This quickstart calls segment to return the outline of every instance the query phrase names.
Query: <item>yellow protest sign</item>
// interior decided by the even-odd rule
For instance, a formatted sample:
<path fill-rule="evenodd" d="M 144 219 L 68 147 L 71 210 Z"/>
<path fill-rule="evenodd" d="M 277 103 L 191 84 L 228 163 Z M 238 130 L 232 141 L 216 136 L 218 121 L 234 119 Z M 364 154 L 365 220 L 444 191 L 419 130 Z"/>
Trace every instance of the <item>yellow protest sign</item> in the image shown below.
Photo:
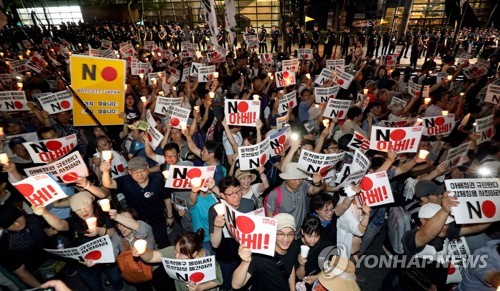
<path fill-rule="evenodd" d="M 123 120 L 117 115 L 124 110 L 124 88 L 126 73 L 126 60 L 116 60 L 105 58 L 92 57 L 81 55 L 72 55 L 70 61 L 71 84 L 74 90 L 103 125 L 123 125 Z M 78 102 L 74 102 L 73 111 L 73 122 L 75 126 L 90 126 L 97 125 Z"/>

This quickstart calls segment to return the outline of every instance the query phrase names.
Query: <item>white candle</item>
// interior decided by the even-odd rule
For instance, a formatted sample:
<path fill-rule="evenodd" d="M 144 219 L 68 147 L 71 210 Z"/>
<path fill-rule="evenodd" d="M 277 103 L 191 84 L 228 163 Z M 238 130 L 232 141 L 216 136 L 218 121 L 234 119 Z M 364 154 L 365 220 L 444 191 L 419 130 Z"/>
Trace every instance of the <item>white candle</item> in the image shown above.
<path fill-rule="evenodd" d="M 197 177 L 196 178 L 192 178 L 190 182 L 190 183 L 193 188 L 197 188 L 201 186 L 202 182 L 202 179 Z"/>
<path fill-rule="evenodd" d="M 291 135 L 291 139 L 294 140 L 298 140 L 299 138 L 299 134 L 295 133 L 292 133 Z"/>
<path fill-rule="evenodd" d="M 9 158 L 7 154 L 5 153 L 1 153 L 0 156 L 0 164 L 4 165 L 8 165 L 9 161 Z"/>
<path fill-rule="evenodd" d="M 142 80 L 144 78 L 144 74 L 142 73 L 139 74 L 139 75 Z"/>
<path fill-rule="evenodd" d="M 308 72 L 306 75 L 307 79 L 310 79 L 311 77 L 311 76 Z"/>
<path fill-rule="evenodd" d="M 268 72 L 268 76 L 271 77 L 272 75 L 272 73 L 270 72 Z"/>
<path fill-rule="evenodd" d="M 162 173 L 165 179 L 167 179 L 169 175 L 169 171 L 167 170 L 163 171 Z"/>
<path fill-rule="evenodd" d="M 147 98 L 145 96 L 141 96 L 141 98 L 140 98 L 143 103 L 147 103 Z"/>
<path fill-rule="evenodd" d="M 196 111 L 200 111 L 200 106 L 194 106 L 194 110 Z"/>
<path fill-rule="evenodd" d="M 419 150 L 418 157 L 420 159 L 421 159 L 425 160 L 429 154 L 429 151 L 425 150 Z"/>
<path fill-rule="evenodd" d="M 305 245 L 301 245 L 300 250 L 301 248 L 301 250 L 300 254 L 302 258 L 307 258 L 310 248 L 309 246 Z"/>
<path fill-rule="evenodd" d="M 219 203 L 214 206 L 214 210 L 216 211 L 217 215 L 222 215 L 226 214 L 226 207 L 221 203 Z"/>
<path fill-rule="evenodd" d="M 86 222 L 89 230 L 94 230 L 97 226 L 97 219 L 96 217 L 93 217 L 86 219 Z"/>
<path fill-rule="evenodd" d="M 151 78 L 151 82 L 154 84 L 156 84 L 157 79 L 155 78 Z"/>
<path fill-rule="evenodd" d="M 447 81 L 451 81 L 452 80 L 452 76 L 450 75 L 447 76 Z"/>
<path fill-rule="evenodd" d="M 315 104 L 314 106 L 315 108 L 319 108 L 320 107 L 319 104 Z"/>
<path fill-rule="evenodd" d="M 134 247 L 138 255 L 142 255 L 146 250 L 147 244 L 146 240 L 140 239 L 139 239 L 134 242 Z"/>
<path fill-rule="evenodd" d="M 368 94 L 369 90 L 367 89 L 363 89 L 363 94 L 366 95 Z"/>
<path fill-rule="evenodd" d="M 431 101 L 431 98 L 428 97 L 424 99 L 424 104 L 428 105 Z"/>
<path fill-rule="evenodd" d="M 161 92 L 158 92 L 159 97 L 160 96 L 164 96 L 164 92 L 163 91 L 159 91 Z"/>
<path fill-rule="evenodd" d="M 215 96 L 215 92 L 209 92 L 209 97 L 213 99 Z"/>
<path fill-rule="evenodd" d="M 102 210 L 102 211 L 107 212 L 110 210 L 110 200 L 108 199 L 103 199 L 99 200 L 98 204 L 99 204 Z"/>
<path fill-rule="evenodd" d="M 217 78 L 218 80 L 219 74 L 218 72 L 214 72 L 213 75 L 213 76 L 216 80 Z"/>
<path fill-rule="evenodd" d="M 324 119 L 322 120 L 324 127 L 328 127 L 330 122 L 330 120 L 328 119 Z"/>
<path fill-rule="evenodd" d="M 110 150 L 106 150 L 101 152 L 103 160 L 104 160 L 108 161 L 112 159 L 112 151 Z"/>
<path fill-rule="evenodd" d="M 414 126 L 418 126 L 422 124 L 423 120 L 424 119 L 418 118 L 417 119 L 414 125 Z"/>
<path fill-rule="evenodd" d="M 23 83 L 21 82 L 17 82 L 17 86 L 18 88 L 22 88 L 23 87 Z"/>
<path fill-rule="evenodd" d="M 3 127 L 0 127 L 0 136 L 4 135 L 4 132 Z"/>
<path fill-rule="evenodd" d="M 182 130 L 185 130 L 187 127 L 187 122 L 186 121 L 182 121 L 181 123 L 180 121 L 180 126 Z"/>
<path fill-rule="evenodd" d="M 448 115 L 448 111 L 442 111 L 442 116 L 447 116 Z"/>
<path fill-rule="evenodd" d="M 258 101 L 260 97 L 260 96 L 255 94 L 254 96 L 253 94 L 253 99 L 254 101 Z"/>
<path fill-rule="evenodd" d="M 177 90 L 176 86 L 173 86 L 173 91 L 176 91 Z"/>

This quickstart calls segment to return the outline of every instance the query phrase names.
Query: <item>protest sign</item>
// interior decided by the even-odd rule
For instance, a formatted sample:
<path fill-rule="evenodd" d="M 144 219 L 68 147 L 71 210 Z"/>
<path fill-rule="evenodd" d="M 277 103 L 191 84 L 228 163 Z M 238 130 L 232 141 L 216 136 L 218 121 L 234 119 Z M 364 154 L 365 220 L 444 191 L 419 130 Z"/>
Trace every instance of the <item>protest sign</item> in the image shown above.
<path fill-rule="evenodd" d="M 210 63 L 220 63 L 225 61 L 225 55 L 218 51 L 214 51 L 212 52 L 207 52 L 206 54 L 208 59 Z"/>
<path fill-rule="evenodd" d="M 54 179 L 50 175 L 46 174 L 40 174 L 22 180 L 11 184 L 34 206 L 47 206 L 53 202 L 68 197 Z"/>
<path fill-rule="evenodd" d="M 445 171 L 447 171 L 455 167 L 459 166 L 463 163 L 463 159 L 466 155 L 470 147 L 471 143 L 472 142 L 467 142 L 449 150 L 448 153 L 446 160 L 443 162 L 445 166 Z"/>
<path fill-rule="evenodd" d="M 70 154 L 63 158 L 50 164 L 34 167 L 24 169 L 25 173 L 29 176 L 34 176 L 43 173 L 51 174 L 58 182 L 63 183 L 75 183 L 78 177 L 85 177 L 89 176 L 87 167 L 84 162 L 79 152 L 75 151 L 74 153 Z"/>
<path fill-rule="evenodd" d="M 149 110 L 148 110 L 146 114 L 147 114 L 147 120 L 148 124 L 147 131 L 147 139 L 153 150 L 157 148 L 160 144 L 164 137 L 164 135 L 157 129 L 156 128 L 156 122 Z"/>
<path fill-rule="evenodd" d="M 177 107 L 181 106 L 182 101 L 182 97 L 177 98 L 165 97 L 158 96 L 156 99 L 155 109 L 155 113 L 163 115 L 167 115 L 171 113 L 172 112 L 168 109 L 172 106 L 177 106 Z"/>
<path fill-rule="evenodd" d="M 408 93 L 412 96 L 416 96 L 420 97 L 425 98 L 429 97 L 430 86 L 428 85 L 423 86 L 416 83 L 415 83 L 410 79 L 408 83 Z"/>
<path fill-rule="evenodd" d="M 27 105 L 27 101 L 26 96 L 24 91 L 0 91 L 0 110 L 2 111 L 9 112 L 26 111 L 30 110 Z"/>
<path fill-rule="evenodd" d="M 183 67 L 181 78 L 181 83 L 185 83 L 187 80 L 189 76 L 190 69 L 189 67 L 185 67 L 184 69 Z"/>
<path fill-rule="evenodd" d="M 394 106 L 401 106 L 403 109 L 406 106 L 407 102 L 397 97 L 393 96 L 391 100 L 391 102 L 388 107 L 390 109 Z"/>
<path fill-rule="evenodd" d="M 354 76 L 337 68 L 335 71 L 334 81 L 342 88 L 347 90 L 349 87 L 354 78 Z"/>
<path fill-rule="evenodd" d="M 183 41 L 185 42 L 181 42 L 181 47 L 186 50 L 193 51 L 191 52 L 196 52 L 197 48 L 197 44 L 196 43 L 192 43 L 188 41 Z"/>
<path fill-rule="evenodd" d="M 321 104 L 323 103 L 327 103 L 329 99 L 336 98 L 337 94 L 338 93 L 340 88 L 338 85 L 333 85 L 335 86 L 325 88 L 321 87 L 315 87 L 314 89 L 315 103 Z"/>
<path fill-rule="evenodd" d="M 144 41 L 144 48 L 148 50 L 153 50 L 156 46 L 155 41 Z"/>
<path fill-rule="evenodd" d="M 296 79 L 295 72 L 290 70 L 284 70 L 279 72 L 275 72 L 276 86 L 276 87 L 280 88 L 281 87 L 286 87 L 297 84 L 296 83 Z"/>
<path fill-rule="evenodd" d="M 389 67 L 394 67 L 396 64 L 397 59 L 397 55 L 387 55 L 382 57 L 382 65 Z"/>
<path fill-rule="evenodd" d="M 66 90 L 55 93 L 43 96 L 38 97 L 37 99 L 43 110 L 47 111 L 50 114 L 54 114 L 68 110 L 72 110 L 73 106 L 73 101 L 71 92 Z"/>
<path fill-rule="evenodd" d="M 500 178 L 477 178 L 475 179 L 455 179 L 445 180 L 445 183 L 447 191 L 451 191 L 453 196 L 457 198 L 459 203 L 457 206 L 450 208 L 457 224 L 468 224 L 492 222 L 500 220 Z"/>
<path fill-rule="evenodd" d="M 101 47 L 104 48 L 112 48 L 113 43 L 112 42 L 111 40 L 103 39 L 101 41 Z"/>
<path fill-rule="evenodd" d="M 483 118 L 476 119 L 475 131 L 479 136 L 479 137 L 476 142 L 477 146 L 478 145 L 484 142 L 489 141 L 491 140 L 494 134 L 495 129 L 494 128 L 494 118 L 493 114 Z"/>
<path fill-rule="evenodd" d="M 283 60 L 282 63 L 282 70 L 285 71 L 289 71 L 298 72 L 299 64 L 299 60 L 297 59 L 293 59 L 289 60 Z"/>
<path fill-rule="evenodd" d="M 226 206 L 226 215 L 224 216 L 226 221 L 230 235 L 240 244 L 250 249 L 252 253 L 265 254 L 263 255 L 274 256 L 277 230 L 277 221 L 271 218 L 242 213 L 232 208 L 228 203 L 223 200 L 220 201 Z"/>
<path fill-rule="evenodd" d="M 100 57 L 105 58 L 116 59 L 116 56 L 114 52 L 110 49 L 100 50 L 102 49 L 94 49 L 90 48 L 89 51 L 89 56 L 94 57 Z"/>
<path fill-rule="evenodd" d="M 454 239 L 449 241 L 447 245 L 447 249 L 446 254 L 449 256 L 450 260 L 448 267 L 448 274 L 446 284 L 457 283 L 461 282 L 463 277 L 470 263 L 469 258 L 471 253 L 469 248 L 465 237 L 462 236 L 458 239 Z"/>
<path fill-rule="evenodd" d="M 162 76 L 166 76 L 166 72 L 164 71 L 160 71 L 162 72 L 156 72 L 148 73 L 148 85 L 153 85 L 153 80 L 156 80 L 156 84 L 159 84 L 161 80 L 159 80 L 159 74 L 162 74 Z"/>
<path fill-rule="evenodd" d="M 351 140 L 347 146 L 352 149 L 354 150 L 358 150 L 364 153 L 369 149 L 370 145 L 370 140 L 361 134 L 355 131 Z"/>
<path fill-rule="evenodd" d="M 260 63 L 263 64 L 271 64 L 273 63 L 272 54 L 268 53 L 261 53 L 260 56 Z"/>
<path fill-rule="evenodd" d="M 23 60 L 25 59 L 21 60 L 13 60 L 9 61 L 11 66 L 17 73 L 21 73 L 29 70 L 27 66 L 26 67 L 27 60 Z"/>
<path fill-rule="evenodd" d="M 140 76 L 140 74 L 144 74 L 145 75 L 149 73 L 152 73 L 152 68 L 150 68 L 150 64 L 149 63 L 145 63 L 138 61 L 135 61 L 131 62 L 131 75 L 135 75 Z"/>
<path fill-rule="evenodd" d="M 500 101 L 500 85 L 498 85 L 490 84 L 489 86 L 488 84 L 487 92 L 485 96 L 485 102 L 494 104 L 498 104 Z"/>
<path fill-rule="evenodd" d="M 471 66 L 464 67 L 462 70 L 463 75 L 467 78 L 470 79 L 477 79 L 484 75 L 488 72 L 489 63 L 488 61 L 482 62 L 483 61 L 478 61 L 477 63 Z"/>
<path fill-rule="evenodd" d="M 41 55 L 37 52 L 33 54 L 32 54 L 30 58 L 28 60 L 27 58 L 26 66 L 31 70 L 37 73 L 41 73 L 43 70 L 47 65 L 47 63 Z"/>
<path fill-rule="evenodd" d="M 185 282 L 185 284 L 200 284 L 211 281 L 216 279 L 216 263 L 215 256 L 207 256 L 207 257 L 192 259 L 183 260 L 166 258 L 162 258 L 163 267 L 170 278 L 176 280 Z"/>
<path fill-rule="evenodd" d="M 125 43 L 124 45 L 120 44 L 120 46 L 119 50 L 121 54 L 123 59 L 125 59 L 129 61 L 131 61 L 133 56 L 137 53 L 136 52 L 132 44 L 130 43 Z"/>
<path fill-rule="evenodd" d="M 216 70 L 215 66 L 213 65 L 211 66 L 199 66 L 198 69 L 198 82 L 207 82 L 213 79 L 213 74 Z"/>
<path fill-rule="evenodd" d="M 360 183 L 361 193 L 359 194 L 365 204 L 371 207 L 376 206 L 388 204 L 394 202 L 394 198 L 392 192 L 390 183 L 386 171 L 381 171 L 383 172 L 379 172 L 365 175 Z"/>
<path fill-rule="evenodd" d="M 73 134 L 68 136 L 56 139 L 42 140 L 37 141 L 33 142 L 27 142 L 23 143 L 31 158 L 34 163 L 48 163 L 53 162 L 57 160 L 66 155 L 74 149 L 78 145 L 76 134 Z"/>
<path fill-rule="evenodd" d="M 337 175 L 335 182 L 340 185 L 336 186 L 347 186 L 352 184 L 358 184 L 364 176 L 369 167 L 370 163 L 369 159 L 360 151 L 356 150 L 351 164 L 344 164 L 341 170 Z"/>
<path fill-rule="evenodd" d="M 256 169 L 261 166 L 265 165 L 265 164 L 269 159 L 270 152 L 269 137 L 261 142 L 254 145 L 248 146 L 242 146 L 238 147 L 238 154 L 240 166 L 240 170 L 249 170 Z"/>
<path fill-rule="evenodd" d="M 317 76 L 314 82 L 316 84 L 319 86 L 321 86 L 326 82 L 334 78 L 334 71 L 331 70 L 326 68 L 323 68 L 320 74 L 320 75 Z"/>
<path fill-rule="evenodd" d="M 290 146 L 291 127 L 284 127 L 274 134 L 270 136 L 269 140 L 270 150 L 270 156 L 276 156 L 283 152 L 287 150 Z"/>
<path fill-rule="evenodd" d="M 326 176 L 332 167 L 344 158 L 344 153 L 336 154 L 325 154 L 317 153 L 303 149 L 302 148 L 298 163 L 297 168 L 305 172 L 310 174 L 319 173 Z"/>
<path fill-rule="evenodd" d="M 312 49 L 300 48 L 298 50 L 298 59 L 311 60 L 313 59 L 313 51 Z"/>
<path fill-rule="evenodd" d="M 378 125 L 380 126 L 387 127 L 410 127 L 416 124 L 416 119 L 414 118 L 401 118 L 395 117 L 397 118 L 392 118 L 392 120 L 391 121 L 385 120 L 379 121 Z"/>
<path fill-rule="evenodd" d="M 351 104 L 351 100 L 344 100 L 336 99 L 330 98 L 332 99 L 329 99 L 327 104 L 323 113 L 323 116 L 329 118 L 337 118 L 340 120 L 342 120 L 346 118 L 348 110 L 349 110 Z"/>
<path fill-rule="evenodd" d="M 191 58 L 195 56 L 196 56 L 196 54 L 190 51 L 183 51 L 179 52 L 180 59 L 181 58 Z"/>
<path fill-rule="evenodd" d="M 436 75 L 436 83 L 440 83 L 445 79 L 447 78 L 448 74 L 445 72 L 437 72 Z"/>
<path fill-rule="evenodd" d="M 345 72 L 345 60 L 343 59 L 339 59 L 335 60 L 327 60 L 326 63 L 326 68 L 327 68 L 333 71 L 338 70 L 343 72 L 344 70 Z"/>
<path fill-rule="evenodd" d="M 209 178 L 213 178 L 215 171 L 215 166 L 197 167 L 191 166 L 187 166 L 171 165 L 168 170 L 168 174 L 165 185 L 166 188 L 183 189 L 191 189 L 191 180 L 195 178 L 201 178 L 201 189 L 206 192 L 208 188 L 204 185 Z"/>
<path fill-rule="evenodd" d="M 455 125 L 455 119 L 453 115 L 446 115 L 448 116 L 422 117 L 424 127 L 423 134 L 425 136 L 434 136 L 438 135 L 447 136 L 451 133 Z"/>
<path fill-rule="evenodd" d="M 197 77 L 199 72 L 199 67 L 203 66 L 201 65 L 203 64 L 199 63 L 192 62 L 191 64 L 190 71 L 189 75 L 193 77 Z"/>
<path fill-rule="evenodd" d="M 244 126 L 255 127 L 255 121 L 260 118 L 260 101 L 252 100 L 242 100 L 226 99 L 225 102 L 224 111 L 226 119 L 227 124 L 230 125 Z"/>
<path fill-rule="evenodd" d="M 298 104 L 296 98 L 296 92 L 297 91 L 293 90 L 292 91 L 282 96 L 279 100 L 278 112 L 279 114 L 283 113 L 288 112 Z"/>
<path fill-rule="evenodd" d="M 103 125 L 122 125 L 124 120 L 119 117 L 119 113 L 124 112 L 124 97 L 125 71 L 125 62 L 122 60 L 116 60 L 101 58 L 97 58 L 79 55 L 72 55 L 70 65 L 72 87 L 89 109 Z M 91 126 L 96 125 L 92 118 L 86 113 L 80 104 L 77 102 L 73 104 L 73 126 Z"/>
<path fill-rule="evenodd" d="M 109 235 L 104 235 L 106 236 L 99 237 L 91 241 L 81 245 L 77 247 L 61 249 L 43 249 L 47 252 L 64 258 L 68 258 L 77 260 L 83 263 L 86 260 L 92 260 L 95 264 L 108 263 L 115 263 L 115 258 L 113 248 Z"/>
<path fill-rule="evenodd" d="M 285 127 L 288 124 L 289 116 L 290 115 L 286 114 L 285 115 L 281 117 L 277 117 L 276 122 L 276 129 L 280 130 L 281 129 Z"/>
<path fill-rule="evenodd" d="M 412 152 L 417 152 L 423 130 L 422 126 L 411 127 L 391 128 L 377 126 L 373 126 L 372 129 L 370 139 L 370 149 L 386 152 L 393 150 L 399 153 Z"/>
<path fill-rule="evenodd" d="M 187 124 L 191 110 L 191 109 L 179 107 L 177 106 L 171 106 L 168 110 L 169 114 L 167 114 L 167 117 L 169 117 L 169 122 L 172 127 L 173 128 L 182 129 L 181 124 Z"/>

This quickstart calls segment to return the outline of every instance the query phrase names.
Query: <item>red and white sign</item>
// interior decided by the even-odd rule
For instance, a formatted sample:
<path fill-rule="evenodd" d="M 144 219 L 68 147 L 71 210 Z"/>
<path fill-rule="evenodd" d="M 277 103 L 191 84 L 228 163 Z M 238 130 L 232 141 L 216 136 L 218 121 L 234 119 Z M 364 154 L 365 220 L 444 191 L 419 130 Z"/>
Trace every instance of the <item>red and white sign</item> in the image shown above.
<path fill-rule="evenodd" d="M 90 48 L 89 51 L 89 56 L 95 57 L 99 57 L 106 58 L 116 59 L 116 55 L 113 50 L 109 49 L 102 50 L 100 49 L 96 49 Z"/>
<path fill-rule="evenodd" d="M 101 42 L 101 47 L 104 48 L 112 48 L 113 43 L 112 42 L 112 41 L 104 39 L 102 39 Z"/>
<path fill-rule="evenodd" d="M 201 258 L 182 260 L 177 259 L 163 258 L 162 259 L 163 266 L 165 270 L 169 277 L 175 280 L 181 281 L 187 284 L 200 284 L 211 281 L 216 279 L 216 261 L 215 256 L 209 256 Z"/>
<path fill-rule="evenodd" d="M 341 161 L 344 157 L 344 153 L 336 154 L 325 154 L 317 153 L 310 151 L 302 149 L 298 162 L 297 168 L 305 172 L 310 174 L 319 173 L 326 177 L 334 165 Z"/>
<path fill-rule="evenodd" d="M 500 221 L 500 178 L 479 178 L 477 179 L 457 179 L 445 180 L 446 190 L 452 192 L 459 202 L 458 206 L 452 207 L 452 214 L 454 217 L 457 224 L 467 224 L 482 223 Z"/>
<path fill-rule="evenodd" d="M 281 117 L 277 117 L 276 122 L 276 129 L 280 130 L 281 129 L 285 127 L 288 123 L 289 119 L 289 115 L 287 114 L 285 114 L 285 115 Z"/>
<path fill-rule="evenodd" d="M 182 101 L 182 97 L 178 98 L 164 97 L 158 96 L 156 99 L 155 111 L 154 112 L 158 114 L 164 115 L 168 115 L 172 112 L 168 109 L 172 106 L 181 106 Z"/>
<path fill-rule="evenodd" d="M 312 49 L 300 48 L 298 50 L 298 59 L 311 60 L 313 59 L 313 53 Z"/>
<path fill-rule="evenodd" d="M 138 75 L 142 74 L 147 75 L 148 73 L 152 73 L 153 70 L 152 69 L 149 63 L 137 62 L 131 62 L 131 75 Z"/>
<path fill-rule="evenodd" d="M 68 197 L 54 179 L 50 175 L 46 174 L 39 174 L 11 184 L 34 206 L 47 206 L 53 202 Z"/>
<path fill-rule="evenodd" d="M 449 115 L 447 116 L 425 117 L 422 118 L 424 127 L 423 135 L 426 136 L 437 136 L 435 135 L 448 136 L 451 132 L 455 125 L 455 119 L 453 115 Z"/>
<path fill-rule="evenodd" d="M 122 56 L 122 58 L 128 61 L 132 61 L 132 58 L 135 56 L 136 52 L 132 44 L 131 43 L 127 43 L 122 46 L 122 44 L 120 44 L 120 48 L 119 50 Z"/>
<path fill-rule="evenodd" d="M 285 151 L 289 148 L 291 144 L 290 141 L 291 131 L 291 127 L 284 127 L 274 134 L 270 136 L 269 140 L 270 148 L 270 156 L 276 156 Z"/>
<path fill-rule="evenodd" d="M 13 60 L 9 61 L 12 68 L 18 73 L 20 73 L 29 70 L 27 66 L 26 67 L 27 60 L 23 59 L 24 60 Z"/>
<path fill-rule="evenodd" d="M 126 171 L 128 167 L 127 161 L 125 159 L 122 154 L 118 152 L 113 150 L 112 153 L 111 165 L 110 170 L 111 178 L 114 179 L 124 175 L 128 174 Z M 102 160 L 102 156 L 100 152 L 98 152 L 93 155 Z"/>
<path fill-rule="evenodd" d="M 274 218 L 265 217 L 242 213 L 232 208 L 228 203 L 223 200 L 220 201 L 226 206 L 226 213 L 225 218 L 227 227 L 231 236 L 240 244 L 250 249 L 252 253 L 265 254 L 263 255 L 274 256 L 277 230 L 277 222 Z"/>
<path fill-rule="evenodd" d="M 191 58 L 195 56 L 196 56 L 196 54 L 190 51 L 181 51 L 183 52 L 179 52 L 180 59 L 181 58 Z"/>
<path fill-rule="evenodd" d="M 156 121 L 153 117 L 149 110 L 146 112 L 148 125 L 147 132 L 147 137 L 148 141 L 154 151 L 158 146 L 159 146 L 164 137 L 164 136 L 161 132 L 156 129 Z"/>
<path fill-rule="evenodd" d="M 345 60 L 343 59 L 338 59 L 336 60 L 327 60 L 326 63 L 326 67 L 331 70 L 333 71 L 337 70 L 341 71 L 345 71 Z"/>
<path fill-rule="evenodd" d="M 389 67 L 396 67 L 397 55 L 387 55 L 383 57 L 382 56 L 383 63 L 382 61 L 382 65 Z"/>
<path fill-rule="evenodd" d="M 477 79 L 484 75 L 488 72 L 489 65 L 489 61 L 478 61 L 476 64 L 463 68 L 462 72 L 466 78 L 470 79 Z"/>
<path fill-rule="evenodd" d="M 477 139 L 476 144 L 480 144 L 484 142 L 489 141 L 491 140 L 495 133 L 494 123 L 494 119 L 493 114 L 484 118 L 476 119 L 475 133 L 479 134 L 479 138 Z"/>
<path fill-rule="evenodd" d="M 423 131 L 423 127 L 421 126 L 412 127 L 390 128 L 385 127 L 373 126 L 372 129 L 370 139 L 370 149 L 386 152 L 393 150 L 399 153 L 413 152 L 417 152 L 420 141 Z"/>
<path fill-rule="evenodd" d="M 329 118 L 337 118 L 340 120 L 346 119 L 347 113 L 351 105 L 351 100 L 344 100 L 336 99 L 330 98 L 332 99 L 329 99 L 327 104 L 323 113 L 323 116 Z"/>
<path fill-rule="evenodd" d="M 314 82 L 316 84 L 319 86 L 321 86 L 326 82 L 333 79 L 334 75 L 334 71 L 326 68 L 323 68 L 320 74 L 320 75 L 317 76 Z"/>
<path fill-rule="evenodd" d="M 394 198 L 392 192 L 389 180 L 386 172 L 379 172 L 365 175 L 365 176 L 360 183 L 361 193 L 359 194 L 363 201 L 363 203 L 371 207 L 376 206 L 392 203 L 394 202 Z"/>
<path fill-rule="evenodd" d="M 27 111 L 31 109 L 27 105 L 27 101 L 26 96 L 24 91 L 0 91 L 0 110 L 3 111 L 8 112 Z"/>
<path fill-rule="evenodd" d="M 283 70 L 285 71 L 276 72 L 275 75 L 276 83 L 276 87 L 280 88 L 281 87 L 286 87 L 297 84 L 296 83 L 296 79 L 295 72 L 290 70 Z"/>
<path fill-rule="evenodd" d="M 225 56 L 227 55 L 220 53 L 222 52 L 216 51 L 212 51 L 214 52 L 207 52 L 206 54 L 208 59 L 210 63 L 220 63 L 225 61 Z"/>
<path fill-rule="evenodd" d="M 256 125 L 255 123 L 257 119 L 260 119 L 260 101 L 250 100 L 240 100 L 226 99 L 224 108 L 226 120 L 228 125 L 233 125 L 255 127 Z"/>
<path fill-rule="evenodd" d="M 354 76 L 346 72 L 340 71 L 340 69 L 336 69 L 335 73 L 334 80 L 340 87 L 347 90 L 349 87 L 354 78 Z"/>
<path fill-rule="evenodd" d="M 155 41 L 144 41 L 144 48 L 146 48 L 148 50 L 153 50 L 156 46 Z"/>
<path fill-rule="evenodd" d="M 282 63 L 282 70 L 285 71 L 291 71 L 298 72 L 299 66 L 299 60 L 297 59 L 293 59 L 289 60 L 283 60 Z"/>
<path fill-rule="evenodd" d="M 428 85 L 423 86 L 416 83 L 415 83 L 410 79 L 408 83 L 408 93 L 412 96 L 417 96 L 420 98 L 425 98 L 429 97 L 430 86 Z"/>
<path fill-rule="evenodd" d="M 198 67 L 198 82 L 207 82 L 213 79 L 213 74 L 216 70 L 216 67 L 212 65 L 213 66 L 202 66 Z"/>
<path fill-rule="evenodd" d="M 86 177 L 89 175 L 87 167 L 84 162 L 79 152 L 77 151 L 53 163 L 41 166 L 23 169 L 28 176 L 34 176 L 43 173 L 51 174 L 55 178 L 61 183 L 75 183 L 79 177 Z"/>
<path fill-rule="evenodd" d="M 448 153 L 446 160 L 443 162 L 445 166 L 446 171 L 447 171 L 455 167 L 459 166 L 463 163 L 463 159 L 466 155 L 470 147 L 471 143 L 472 142 L 467 142 L 449 150 Z"/>
<path fill-rule="evenodd" d="M 77 140 L 76 133 L 68 136 L 56 139 L 44 140 L 33 142 L 27 142 L 23 143 L 29 154 L 34 163 L 50 163 L 58 160 L 72 151 L 77 145 Z"/>
<path fill-rule="evenodd" d="M 321 87 L 315 87 L 314 89 L 315 103 L 321 104 L 323 103 L 327 103 L 329 99 L 336 98 L 340 88 L 338 85 L 333 85 L 335 86 L 325 88 Z"/>
<path fill-rule="evenodd" d="M 189 73 L 189 76 L 195 77 L 198 76 L 199 70 L 200 67 L 203 66 L 201 63 L 197 63 L 193 62 L 192 61 Z"/>
<path fill-rule="evenodd" d="M 207 191 L 208 189 L 205 184 L 209 178 L 213 178 L 215 171 L 216 167 L 214 166 L 199 167 L 171 165 L 169 168 L 168 173 L 169 174 L 166 180 L 165 186 L 166 188 L 183 189 L 191 189 L 190 181 L 194 178 L 198 178 L 202 179 L 202 184 L 201 191 Z"/>
<path fill-rule="evenodd" d="M 364 153 L 369 149 L 370 145 L 370 140 L 361 134 L 355 131 L 353 135 L 353 137 L 347 146 L 352 149 L 354 150 L 358 150 Z"/>
<path fill-rule="evenodd" d="M 43 71 L 43 70 L 47 65 L 47 63 L 42 56 L 38 53 L 35 53 L 27 60 L 26 65 L 27 67 L 35 72 L 39 73 Z"/>
<path fill-rule="evenodd" d="M 166 115 L 172 128 L 182 129 L 180 124 L 184 123 L 187 125 L 187 124 L 191 110 L 191 109 L 179 107 L 177 106 L 170 106 Z"/>
<path fill-rule="evenodd" d="M 256 145 L 246 146 L 242 146 L 238 147 L 238 155 L 240 167 L 241 170 L 249 170 L 256 169 L 261 166 L 265 165 L 269 159 L 270 153 L 270 144 L 269 137 L 264 140 Z"/>
<path fill-rule="evenodd" d="M 264 53 L 260 54 L 260 63 L 263 64 L 271 64 L 273 63 L 272 54 L 270 53 Z"/>
<path fill-rule="evenodd" d="M 278 112 L 279 114 L 288 112 L 297 105 L 296 92 L 297 91 L 293 90 L 292 91 L 282 96 L 279 100 Z"/>
<path fill-rule="evenodd" d="M 55 93 L 43 96 L 38 97 L 37 99 L 41 106 L 43 110 L 47 111 L 50 114 L 54 114 L 65 111 L 72 110 L 73 108 L 73 101 L 71 92 L 66 90 Z"/>
<path fill-rule="evenodd" d="M 487 92 L 485 96 L 485 102 L 489 103 L 496 104 L 500 103 L 500 85 L 498 85 L 490 84 L 489 86 L 488 84 Z"/>
<path fill-rule="evenodd" d="M 364 176 L 369 167 L 370 161 L 362 152 L 356 150 L 351 164 L 344 164 L 341 170 L 337 175 L 335 182 L 339 185 L 336 186 L 347 186 L 353 184 L 358 184 Z"/>
<path fill-rule="evenodd" d="M 54 249 L 43 249 L 47 252 L 64 258 L 68 258 L 77 260 L 83 263 L 86 260 L 91 260 L 95 263 L 99 264 L 104 263 L 115 263 L 115 258 L 113 248 L 109 235 L 105 235 L 86 243 L 74 248 Z"/>

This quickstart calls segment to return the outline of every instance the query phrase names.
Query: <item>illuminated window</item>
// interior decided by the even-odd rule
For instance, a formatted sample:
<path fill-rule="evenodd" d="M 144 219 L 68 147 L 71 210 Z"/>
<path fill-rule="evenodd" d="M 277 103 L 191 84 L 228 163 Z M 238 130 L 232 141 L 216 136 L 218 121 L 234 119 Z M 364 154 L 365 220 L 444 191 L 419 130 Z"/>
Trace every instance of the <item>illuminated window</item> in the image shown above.
<path fill-rule="evenodd" d="M 81 10 L 79 6 L 57 6 L 53 7 L 47 7 L 46 11 L 47 13 L 47 17 L 51 25 L 59 25 L 63 22 L 74 22 L 83 21 Z M 45 25 L 47 25 L 47 21 L 44 14 L 43 8 L 38 7 L 36 8 L 31 8 L 27 9 L 21 8 L 17 9 L 19 16 L 22 21 L 23 25 L 34 25 L 31 15 L 33 11 L 39 20 Z"/>

